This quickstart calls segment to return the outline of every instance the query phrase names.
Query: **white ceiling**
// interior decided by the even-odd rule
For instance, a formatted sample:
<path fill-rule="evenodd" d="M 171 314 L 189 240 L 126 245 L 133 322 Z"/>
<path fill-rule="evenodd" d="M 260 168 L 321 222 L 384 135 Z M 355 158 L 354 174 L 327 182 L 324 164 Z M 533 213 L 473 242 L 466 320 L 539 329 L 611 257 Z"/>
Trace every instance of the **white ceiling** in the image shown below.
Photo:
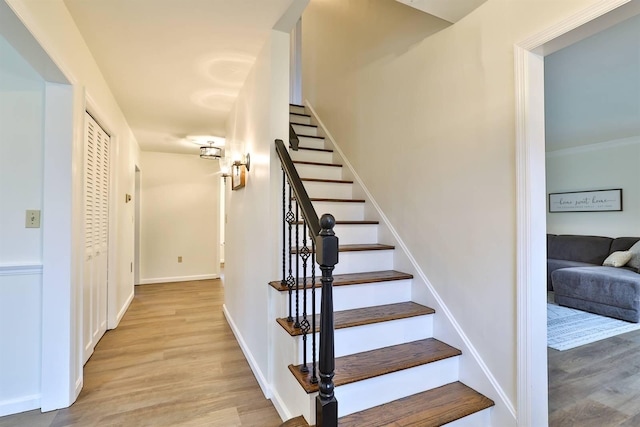
<path fill-rule="evenodd" d="M 269 33 L 294 0 L 64 0 L 123 112 L 142 150 L 181 153 L 197 153 L 198 145 L 186 140 L 187 135 L 207 135 L 224 136 L 227 116 L 246 77 Z"/>

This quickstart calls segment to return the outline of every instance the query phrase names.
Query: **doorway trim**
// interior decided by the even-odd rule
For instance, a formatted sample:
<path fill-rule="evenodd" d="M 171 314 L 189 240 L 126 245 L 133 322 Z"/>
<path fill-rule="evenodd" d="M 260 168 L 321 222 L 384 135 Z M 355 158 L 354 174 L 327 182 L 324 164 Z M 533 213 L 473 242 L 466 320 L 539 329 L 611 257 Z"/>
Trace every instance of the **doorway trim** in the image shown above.
<path fill-rule="evenodd" d="M 514 45 L 516 129 L 516 168 L 517 240 L 516 244 L 517 266 L 516 280 L 517 292 L 517 425 L 523 427 L 548 425 L 547 342 L 546 319 L 546 287 L 538 286 L 546 281 L 546 208 L 544 106 L 544 63 L 545 45 L 633 0 L 602 0 Z"/>

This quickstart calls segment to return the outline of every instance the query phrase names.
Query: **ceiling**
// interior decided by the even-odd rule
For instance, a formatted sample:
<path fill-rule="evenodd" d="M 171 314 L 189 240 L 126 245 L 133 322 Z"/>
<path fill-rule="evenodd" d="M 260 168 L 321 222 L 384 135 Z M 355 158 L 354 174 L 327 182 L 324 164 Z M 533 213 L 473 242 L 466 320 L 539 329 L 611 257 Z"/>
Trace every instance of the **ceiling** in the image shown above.
<path fill-rule="evenodd" d="M 294 0 L 63 0 L 70 12 L 122 110 L 142 150 L 178 153 L 197 153 L 200 144 L 187 140 L 188 135 L 204 135 L 225 136 L 225 122 L 240 89 L 269 33 Z"/>

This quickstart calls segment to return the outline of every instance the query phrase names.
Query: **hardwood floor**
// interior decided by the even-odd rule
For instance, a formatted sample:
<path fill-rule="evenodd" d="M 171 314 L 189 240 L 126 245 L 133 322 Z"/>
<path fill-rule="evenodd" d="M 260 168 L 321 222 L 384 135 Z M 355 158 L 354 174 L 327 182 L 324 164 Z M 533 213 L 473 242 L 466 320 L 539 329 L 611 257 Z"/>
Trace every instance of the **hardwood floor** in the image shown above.
<path fill-rule="evenodd" d="M 549 388 L 549 427 L 556 427 L 635 427 L 640 426 L 640 331 L 635 331 L 562 352 L 548 348 Z"/>
<path fill-rule="evenodd" d="M 84 387 L 78 399 L 71 407 L 51 413 L 42 414 L 36 411 L 0 418 L 0 427 L 17 426 L 41 427 L 88 426 L 149 426 L 278 427 L 282 422 L 271 402 L 264 397 L 222 312 L 223 288 L 220 280 L 199 281 L 136 286 L 135 298 L 117 329 L 107 332 L 97 346 L 93 355 L 85 366 Z"/>

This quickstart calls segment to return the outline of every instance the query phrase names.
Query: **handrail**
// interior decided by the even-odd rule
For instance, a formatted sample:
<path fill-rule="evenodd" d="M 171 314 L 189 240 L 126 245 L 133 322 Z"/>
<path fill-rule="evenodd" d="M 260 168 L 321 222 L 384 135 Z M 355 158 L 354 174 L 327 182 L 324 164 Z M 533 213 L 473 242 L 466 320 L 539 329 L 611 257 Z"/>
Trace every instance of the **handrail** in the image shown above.
<path fill-rule="evenodd" d="M 321 231 L 320 221 L 307 193 L 296 169 L 282 140 L 275 139 L 276 151 L 281 161 L 282 167 L 289 179 L 289 182 L 296 198 L 296 202 L 300 208 L 306 224 L 309 228 L 312 236 L 319 236 Z"/>

